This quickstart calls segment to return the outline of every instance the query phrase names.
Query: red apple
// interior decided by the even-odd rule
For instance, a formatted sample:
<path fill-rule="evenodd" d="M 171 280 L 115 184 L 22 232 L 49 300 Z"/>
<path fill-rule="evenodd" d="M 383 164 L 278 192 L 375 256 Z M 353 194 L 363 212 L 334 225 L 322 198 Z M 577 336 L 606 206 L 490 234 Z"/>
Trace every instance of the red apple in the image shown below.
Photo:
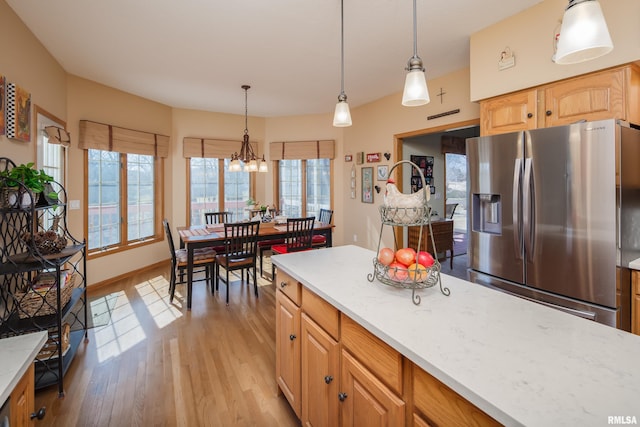
<path fill-rule="evenodd" d="M 405 265 L 401 264 L 397 262 L 392 262 L 388 267 L 388 275 L 391 280 L 399 281 L 403 281 L 407 279 L 409 273 Z"/>
<path fill-rule="evenodd" d="M 417 255 L 417 263 L 425 267 L 430 267 L 434 264 L 434 260 L 433 256 L 429 253 L 424 251 L 420 251 Z"/>

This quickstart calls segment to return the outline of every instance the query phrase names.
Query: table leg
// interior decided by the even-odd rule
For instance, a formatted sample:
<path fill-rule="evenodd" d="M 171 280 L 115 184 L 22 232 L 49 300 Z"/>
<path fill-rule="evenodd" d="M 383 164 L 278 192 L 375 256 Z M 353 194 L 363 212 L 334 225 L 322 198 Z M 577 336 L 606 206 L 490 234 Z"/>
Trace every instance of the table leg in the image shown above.
<path fill-rule="evenodd" d="M 193 245 L 187 245 L 187 251 L 188 255 L 187 262 L 188 263 L 187 268 L 187 310 L 191 310 L 192 302 L 192 294 L 193 272 L 193 259 L 194 253 Z"/>

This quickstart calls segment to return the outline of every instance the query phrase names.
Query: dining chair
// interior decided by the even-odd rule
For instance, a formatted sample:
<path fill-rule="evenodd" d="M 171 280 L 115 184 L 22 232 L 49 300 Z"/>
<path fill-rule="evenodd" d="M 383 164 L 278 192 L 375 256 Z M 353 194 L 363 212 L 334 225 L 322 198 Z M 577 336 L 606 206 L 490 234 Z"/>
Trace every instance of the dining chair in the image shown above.
<path fill-rule="evenodd" d="M 232 222 L 232 212 L 226 211 L 222 211 L 218 212 L 205 212 L 204 215 L 206 224 L 224 224 Z"/>
<path fill-rule="evenodd" d="M 171 267 L 170 286 L 169 290 L 170 296 L 170 302 L 172 302 L 175 294 L 175 288 L 177 283 L 183 283 L 184 272 L 188 267 L 188 256 L 187 249 L 180 249 L 176 250 L 173 242 L 171 230 L 168 220 L 164 218 L 163 224 L 170 251 L 171 259 Z M 193 261 L 194 265 L 194 272 L 196 272 L 195 268 L 198 267 L 198 271 L 204 271 L 206 281 L 213 291 L 213 275 L 215 271 L 216 252 L 210 248 L 194 249 Z M 181 282 L 177 282 L 177 272 L 180 271 Z"/>
<path fill-rule="evenodd" d="M 318 222 L 327 224 L 331 223 L 333 212 L 333 210 L 325 209 L 320 209 L 318 218 Z M 314 235 L 312 239 L 312 246 L 315 248 L 321 248 L 327 246 L 327 240 L 325 236 L 321 235 Z"/>
<path fill-rule="evenodd" d="M 273 245 L 271 249 L 274 255 L 277 254 L 283 254 L 311 250 L 312 248 L 313 229 L 315 222 L 315 216 L 300 218 L 287 218 L 287 230 L 284 244 Z M 275 278 L 275 266 L 272 262 L 272 278 Z"/>
<path fill-rule="evenodd" d="M 226 296 L 226 304 L 229 305 L 229 290 L 230 284 L 229 273 L 236 270 L 247 271 L 247 283 L 249 283 L 249 271 L 253 273 L 255 295 L 258 297 L 258 292 L 256 271 L 257 245 L 260 222 L 254 221 L 250 222 L 224 224 L 225 235 L 225 252 L 216 256 L 216 272 L 215 276 L 216 284 L 215 288 L 218 289 L 220 277 L 220 267 L 224 268 L 226 272 L 226 283 L 227 287 Z"/>
<path fill-rule="evenodd" d="M 456 209 L 458 205 L 458 203 L 452 203 L 450 204 L 446 204 L 445 207 L 445 214 L 446 218 L 451 219 L 453 219 L 454 214 Z"/>

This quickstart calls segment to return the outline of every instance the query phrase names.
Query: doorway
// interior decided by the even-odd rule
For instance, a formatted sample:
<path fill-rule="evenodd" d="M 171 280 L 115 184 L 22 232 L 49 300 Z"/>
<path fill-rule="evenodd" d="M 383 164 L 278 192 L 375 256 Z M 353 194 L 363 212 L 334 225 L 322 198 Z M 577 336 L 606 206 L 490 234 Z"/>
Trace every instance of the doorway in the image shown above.
<path fill-rule="evenodd" d="M 456 255 L 466 253 L 467 231 L 467 166 L 465 154 L 449 153 L 445 153 L 445 180 L 446 196 L 445 194 L 446 218 L 454 220 L 454 252 Z"/>

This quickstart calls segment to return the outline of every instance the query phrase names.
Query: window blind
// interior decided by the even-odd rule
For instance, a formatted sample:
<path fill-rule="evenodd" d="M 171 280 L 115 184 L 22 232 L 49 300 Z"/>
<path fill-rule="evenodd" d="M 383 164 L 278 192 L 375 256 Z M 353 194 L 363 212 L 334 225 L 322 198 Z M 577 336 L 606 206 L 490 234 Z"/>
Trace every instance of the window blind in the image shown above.
<path fill-rule="evenodd" d="M 80 125 L 79 148 L 84 149 L 96 149 L 123 153 L 147 155 L 152 155 L 156 157 L 168 157 L 169 151 L 169 136 L 124 128 L 86 120 L 81 120 Z"/>
<path fill-rule="evenodd" d="M 317 140 L 313 141 L 300 141 L 270 142 L 270 160 L 282 160 L 311 159 L 326 158 L 333 159 L 335 156 L 335 140 Z"/>
<path fill-rule="evenodd" d="M 234 140 L 229 140 L 206 138 L 185 137 L 183 140 L 183 157 L 188 158 L 216 158 L 220 159 L 231 158 L 232 153 L 240 153 L 242 141 Z M 257 143 L 255 142 L 249 142 L 256 156 L 258 156 Z"/>

